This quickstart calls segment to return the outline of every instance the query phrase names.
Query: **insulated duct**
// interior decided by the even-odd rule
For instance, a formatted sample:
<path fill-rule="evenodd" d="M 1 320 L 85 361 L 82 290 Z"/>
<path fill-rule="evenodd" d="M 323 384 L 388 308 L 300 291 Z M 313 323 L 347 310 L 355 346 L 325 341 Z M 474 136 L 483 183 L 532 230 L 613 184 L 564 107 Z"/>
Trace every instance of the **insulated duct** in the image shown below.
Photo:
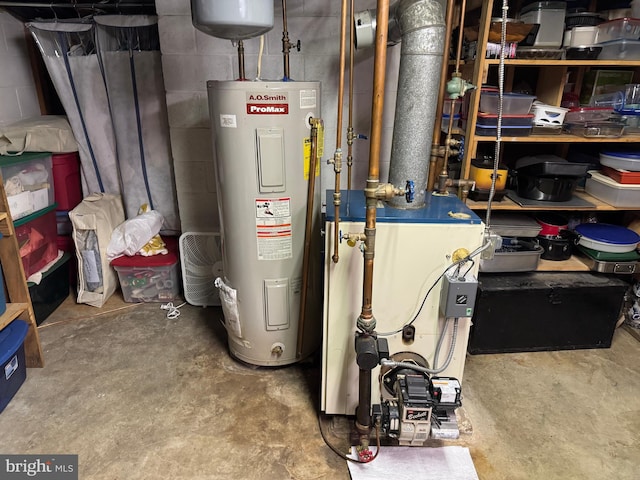
<path fill-rule="evenodd" d="M 389 183 L 393 185 L 405 185 L 407 180 L 413 180 L 415 184 L 415 198 L 413 203 L 407 203 L 403 197 L 392 198 L 388 203 L 395 208 L 420 208 L 424 206 L 428 176 L 430 152 L 437 106 L 440 76 L 445 39 L 445 0 L 399 0 L 396 9 L 396 21 L 401 33 L 401 55 L 389 174 Z"/>

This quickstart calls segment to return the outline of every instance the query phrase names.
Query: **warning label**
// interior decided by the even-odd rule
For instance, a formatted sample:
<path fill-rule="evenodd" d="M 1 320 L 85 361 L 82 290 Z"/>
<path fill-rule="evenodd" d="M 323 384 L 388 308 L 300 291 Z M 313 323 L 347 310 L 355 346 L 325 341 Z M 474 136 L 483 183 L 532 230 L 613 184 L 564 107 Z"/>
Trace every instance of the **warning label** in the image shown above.
<path fill-rule="evenodd" d="M 292 236 L 291 213 L 290 198 L 280 198 L 276 199 L 256 199 L 256 228 L 257 250 L 259 260 L 279 260 L 292 258 L 293 254 L 292 243 Z"/>

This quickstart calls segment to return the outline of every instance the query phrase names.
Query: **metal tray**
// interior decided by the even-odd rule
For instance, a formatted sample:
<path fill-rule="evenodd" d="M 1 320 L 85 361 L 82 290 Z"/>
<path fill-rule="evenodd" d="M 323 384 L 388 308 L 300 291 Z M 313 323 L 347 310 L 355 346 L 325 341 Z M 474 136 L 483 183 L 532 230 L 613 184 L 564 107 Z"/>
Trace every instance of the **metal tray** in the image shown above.
<path fill-rule="evenodd" d="M 523 214 L 503 212 L 495 212 L 492 216 L 490 230 L 503 237 L 519 237 L 532 238 L 537 236 L 540 232 L 542 228 L 540 224 L 532 218 Z"/>
<path fill-rule="evenodd" d="M 577 258 L 586 265 L 593 271 L 600 273 L 619 274 L 634 274 L 638 268 L 638 261 L 622 262 L 598 260 L 584 255 L 577 255 Z"/>
<path fill-rule="evenodd" d="M 543 247 L 534 242 L 505 237 L 503 240 L 503 249 L 496 251 L 492 260 L 480 260 L 480 272 L 499 272 L 503 273 L 512 272 L 526 272 L 536 270 L 541 256 L 544 251 Z M 502 251 L 505 247 L 513 251 Z"/>

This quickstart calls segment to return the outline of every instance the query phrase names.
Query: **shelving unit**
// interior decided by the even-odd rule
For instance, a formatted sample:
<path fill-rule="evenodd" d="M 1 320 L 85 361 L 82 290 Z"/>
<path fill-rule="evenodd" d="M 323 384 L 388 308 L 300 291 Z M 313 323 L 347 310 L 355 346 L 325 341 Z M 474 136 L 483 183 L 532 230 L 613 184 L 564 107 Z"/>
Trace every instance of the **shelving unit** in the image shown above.
<path fill-rule="evenodd" d="M 19 318 L 29 323 L 29 329 L 24 344 L 26 367 L 44 367 L 43 356 L 37 326 L 23 267 L 12 219 L 9 210 L 4 184 L 0 179 L 0 232 L 3 236 L 0 240 L 0 262 L 4 279 L 6 291 L 8 296 L 6 310 L 0 317 L 0 331 L 14 320 Z"/>
<path fill-rule="evenodd" d="M 562 99 L 564 83 L 570 68 L 576 69 L 577 74 L 576 85 L 580 84 L 585 71 L 591 68 L 604 67 L 627 68 L 640 66 L 640 62 L 627 60 L 612 61 L 608 60 L 572 60 L 538 59 L 505 59 L 505 92 L 510 88 L 516 68 L 532 68 L 532 74 L 537 76 L 537 86 L 535 94 L 539 100 L 550 105 L 559 106 Z M 491 23 L 491 16 L 494 0 L 487 0 L 483 4 L 479 27 L 477 54 L 474 62 L 467 61 L 465 67 L 470 69 L 473 65 L 473 83 L 479 87 L 486 82 L 491 68 L 497 68 L 500 59 L 485 59 L 487 38 Z M 617 138 L 584 138 L 573 135 L 561 134 L 559 135 L 533 135 L 522 137 L 502 137 L 502 143 L 562 144 L 579 143 L 640 143 L 640 136 L 624 136 Z M 471 161 L 477 154 L 479 144 L 495 142 L 497 137 L 476 136 L 475 132 L 476 128 L 476 114 L 479 108 L 480 92 L 479 88 L 471 93 L 465 139 L 465 154 L 461 173 L 464 177 L 468 177 Z M 513 202 L 494 202 L 495 209 L 514 210 L 523 210 L 520 206 Z M 583 193 L 584 198 L 597 206 L 591 210 L 617 210 L 613 207 L 608 208 L 599 201 Z M 487 207 L 483 202 L 469 202 L 471 208 L 480 209 Z M 542 210 L 547 207 L 528 208 L 524 210 Z M 579 208 L 576 210 L 590 210 L 589 208 Z"/>
<path fill-rule="evenodd" d="M 613 67 L 617 69 L 627 69 L 640 67 L 639 61 L 528 59 L 505 59 L 505 91 L 510 91 L 513 85 L 517 69 L 526 69 L 531 79 L 537 79 L 535 95 L 541 102 L 557 106 L 561 103 L 567 74 L 572 71 L 575 78 L 574 93 L 580 86 L 585 73 L 592 68 Z M 483 3 L 479 26 L 478 41 L 475 61 L 466 61 L 463 69 L 468 76 L 472 73 L 472 83 L 478 87 L 470 96 L 467 123 L 465 134 L 465 154 L 461 168 L 461 178 L 468 178 L 472 159 L 477 157 L 479 146 L 496 142 L 496 137 L 475 135 L 477 117 L 480 101 L 480 86 L 487 83 L 491 69 L 498 70 L 499 59 L 485 59 L 494 1 L 488 0 Z M 567 134 L 555 134 L 553 135 L 533 135 L 521 137 L 502 137 L 503 148 L 515 143 L 531 144 L 532 149 L 542 148 L 544 144 L 550 144 L 558 149 L 564 148 L 566 152 L 571 144 L 577 143 L 594 144 L 595 149 L 600 144 L 627 144 L 640 142 L 640 135 L 624 136 L 617 138 L 585 138 Z M 548 202 L 543 206 L 522 206 L 507 197 L 498 202 L 492 202 L 492 209 L 496 211 L 517 211 L 524 212 L 547 211 L 601 212 L 640 211 L 640 207 L 620 209 L 607 204 L 580 190 L 574 194 L 592 205 L 569 207 L 563 204 L 556 205 L 552 202 Z M 567 261 L 553 261 L 541 260 L 537 271 L 589 271 L 588 267 L 574 256 Z M 467 200 L 467 205 L 472 209 L 480 212 L 487 209 L 487 202 Z"/>

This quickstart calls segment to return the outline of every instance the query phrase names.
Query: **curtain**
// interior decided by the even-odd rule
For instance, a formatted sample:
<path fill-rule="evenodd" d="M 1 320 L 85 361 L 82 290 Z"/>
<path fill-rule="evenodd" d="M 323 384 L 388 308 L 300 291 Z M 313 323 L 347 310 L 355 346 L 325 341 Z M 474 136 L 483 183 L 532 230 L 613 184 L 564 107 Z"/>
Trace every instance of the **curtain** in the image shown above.
<path fill-rule="evenodd" d="M 82 168 L 83 192 L 85 196 L 96 192 L 118 194 L 122 196 L 127 218 L 134 217 L 145 203 L 162 214 L 165 220 L 162 232 L 166 234 L 178 233 L 180 228 L 169 136 L 169 131 L 159 46 L 157 17 L 138 15 L 106 15 L 94 17 L 94 23 L 50 22 L 34 22 L 27 25 L 37 43 L 78 142 Z"/>

